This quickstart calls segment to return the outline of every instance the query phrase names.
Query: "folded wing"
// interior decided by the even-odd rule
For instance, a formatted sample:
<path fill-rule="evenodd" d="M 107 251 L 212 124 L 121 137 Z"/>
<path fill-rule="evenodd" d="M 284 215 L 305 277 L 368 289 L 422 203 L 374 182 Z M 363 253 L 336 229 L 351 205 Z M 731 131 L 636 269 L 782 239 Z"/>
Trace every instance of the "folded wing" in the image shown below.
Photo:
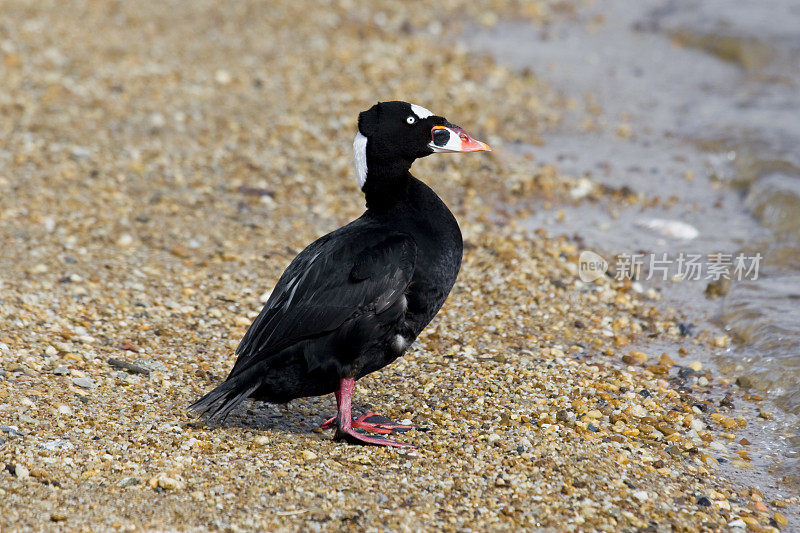
<path fill-rule="evenodd" d="M 302 340 L 330 332 L 338 328 L 347 320 L 365 313 L 380 313 L 403 297 L 413 276 L 416 257 L 416 244 L 409 235 L 377 229 L 353 228 L 347 226 L 341 230 L 326 236 L 313 243 L 295 258 L 278 281 L 268 301 L 243 338 L 236 351 L 238 358 L 228 379 L 259 362 Z"/>

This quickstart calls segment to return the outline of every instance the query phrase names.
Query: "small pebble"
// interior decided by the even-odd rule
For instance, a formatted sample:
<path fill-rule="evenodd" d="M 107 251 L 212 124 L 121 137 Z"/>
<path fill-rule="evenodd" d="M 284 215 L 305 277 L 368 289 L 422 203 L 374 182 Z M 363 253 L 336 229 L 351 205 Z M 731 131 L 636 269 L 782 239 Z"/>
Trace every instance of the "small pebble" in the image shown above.
<path fill-rule="evenodd" d="M 747 529 L 747 524 L 741 519 L 739 518 L 728 522 L 728 527 L 732 529 Z"/>
<path fill-rule="evenodd" d="M 147 358 L 136 358 L 133 362 L 135 366 L 140 367 L 146 370 L 153 372 L 166 372 L 167 368 L 165 364 L 161 361 Z"/>
<path fill-rule="evenodd" d="M 311 461 L 316 459 L 317 455 L 313 452 L 309 450 L 303 450 L 301 453 L 301 457 L 306 461 Z"/>
<path fill-rule="evenodd" d="M 70 442 L 64 439 L 54 439 L 41 444 L 41 448 L 50 451 L 62 449 L 66 450 L 73 449 L 74 445 Z"/>
<path fill-rule="evenodd" d="M 690 423 L 690 427 L 698 432 L 704 430 L 706 427 L 702 420 L 698 418 L 694 418 Z"/>
<path fill-rule="evenodd" d="M 727 449 L 724 445 L 717 441 L 712 441 L 709 445 L 710 448 L 714 451 L 721 453 L 725 453 L 728 451 Z"/>
<path fill-rule="evenodd" d="M 644 364 L 647 360 L 647 355 L 643 352 L 636 350 L 632 350 L 627 354 L 623 355 L 622 359 L 625 364 L 632 365 Z"/>
<path fill-rule="evenodd" d="M 25 435 L 25 431 L 20 431 L 18 427 L 12 426 L 0 425 L 0 431 L 6 434 L 10 437 L 20 437 Z"/>
<path fill-rule="evenodd" d="M 72 347 L 69 343 L 63 342 L 56 342 L 52 345 L 60 352 L 70 352 L 72 351 Z"/>
<path fill-rule="evenodd" d="M 713 502 L 715 506 L 719 508 L 724 510 L 729 511 L 731 507 L 729 502 L 725 499 L 720 499 L 722 500 L 716 500 Z"/>
<path fill-rule="evenodd" d="M 218 69 L 215 73 L 214 77 L 216 82 L 221 85 L 227 85 L 232 81 L 232 77 L 228 71 L 223 69 Z"/>
<path fill-rule="evenodd" d="M 659 365 L 664 367 L 669 368 L 675 365 L 676 364 L 674 360 L 667 354 L 666 353 L 662 353 L 658 363 Z"/>
<path fill-rule="evenodd" d="M 30 472 L 30 476 L 41 481 L 48 481 L 52 480 L 52 475 L 48 471 L 43 468 L 39 467 L 33 467 Z"/>
<path fill-rule="evenodd" d="M 29 476 L 29 472 L 28 468 L 21 464 L 14 464 L 14 474 L 18 479 L 23 480 L 27 479 Z"/>
<path fill-rule="evenodd" d="M 89 389 L 94 388 L 96 385 L 93 380 L 87 377 L 80 377 L 76 378 L 72 378 L 72 383 L 77 386 L 82 388 Z"/>
<path fill-rule="evenodd" d="M 169 476 L 164 475 L 160 475 L 150 480 L 150 486 L 153 488 L 159 487 L 166 490 L 178 491 L 185 489 L 185 483 L 179 480 Z"/>

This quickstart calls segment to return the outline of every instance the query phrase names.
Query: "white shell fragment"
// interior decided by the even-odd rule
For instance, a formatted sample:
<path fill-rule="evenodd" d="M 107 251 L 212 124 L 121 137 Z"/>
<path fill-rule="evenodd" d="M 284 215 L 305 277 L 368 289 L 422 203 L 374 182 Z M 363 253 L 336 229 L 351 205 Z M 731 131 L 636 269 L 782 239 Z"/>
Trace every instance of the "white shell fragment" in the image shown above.
<path fill-rule="evenodd" d="M 676 220 L 653 218 L 655 219 L 642 219 L 636 222 L 637 226 L 647 229 L 666 237 L 684 240 L 690 240 L 695 238 L 701 233 L 695 227 L 687 223 Z"/>

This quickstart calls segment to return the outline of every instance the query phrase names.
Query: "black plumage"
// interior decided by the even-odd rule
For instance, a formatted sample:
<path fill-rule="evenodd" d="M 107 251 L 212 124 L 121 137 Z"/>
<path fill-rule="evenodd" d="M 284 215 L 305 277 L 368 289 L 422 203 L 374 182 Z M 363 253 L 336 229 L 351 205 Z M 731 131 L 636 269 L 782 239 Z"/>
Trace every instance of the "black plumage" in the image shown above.
<path fill-rule="evenodd" d="M 368 208 L 360 218 L 312 243 L 293 260 L 277 282 L 266 305 L 248 330 L 235 352 L 239 356 L 226 380 L 190 407 L 212 418 L 223 418 L 245 398 L 281 403 L 297 398 L 337 392 L 337 400 L 344 389 L 352 390 L 352 381 L 381 368 L 400 356 L 441 308 L 456 279 L 462 256 L 462 239 L 458 224 L 448 208 L 430 188 L 412 176 L 408 170 L 415 159 L 437 151 L 448 139 L 433 144 L 433 134 L 446 130 L 457 136 L 464 131 L 418 107 L 400 101 L 377 104 L 359 116 L 359 135 L 355 147 L 357 161 L 361 156 L 366 164 L 361 177 Z M 397 444 L 382 438 L 364 437 L 350 428 L 349 391 L 345 413 L 336 418 L 339 428 L 358 441 L 374 444 Z M 357 428 L 389 433 L 381 430 L 353 421 Z M 469 146 L 462 136 L 454 145 Z"/>

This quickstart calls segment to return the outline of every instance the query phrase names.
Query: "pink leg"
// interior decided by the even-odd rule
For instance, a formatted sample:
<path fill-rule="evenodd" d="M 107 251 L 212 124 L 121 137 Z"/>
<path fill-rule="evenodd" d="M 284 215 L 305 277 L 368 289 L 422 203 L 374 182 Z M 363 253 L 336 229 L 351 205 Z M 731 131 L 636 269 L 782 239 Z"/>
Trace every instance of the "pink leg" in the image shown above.
<path fill-rule="evenodd" d="M 338 416 L 333 416 L 325 421 L 320 427 L 322 429 L 330 429 L 335 427 L 335 422 Z M 340 402 L 340 391 L 338 390 L 334 392 L 337 404 L 337 409 Z"/>
<path fill-rule="evenodd" d="M 336 434 L 334 438 L 342 438 L 353 443 L 378 445 L 387 446 L 416 448 L 416 446 L 410 444 L 394 442 L 383 437 L 370 436 L 354 427 L 354 423 L 351 413 L 351 401 L 355 380 L 351 378 L 342 378 L 340 382 L 340 388 L 337 394 L 337 401 L 338 413 L 334 420 L 337 426 Z M 386 432 L 391 433 L 389 429 L 376 428 L 375 431 Z M 363 424 L 363 421 L 355 424 L 357 426 Z M 371 427 L 375 424 L 369 424 Z M 329 427 L 333 425 L 332 422 Z"/>
<path fill-rule="evenodd" d="M 421 429 L 412 425 L 406 424 L 398 424 L 383 416 L 373 412 L 367 412 L 357 418 L 352 420 L 352 427 L 358 429 L 363 429 L 373 432 L 386 435 L 394 433 L 403 433 L 415 429 Z M 320 429 L 331 429 L 337 427 L 335 423 L 338 416 L 332 416 L 321 424 Z M 336 390 L 335 395 L 338 407 L 340 401 L 340 391 Z"/>

